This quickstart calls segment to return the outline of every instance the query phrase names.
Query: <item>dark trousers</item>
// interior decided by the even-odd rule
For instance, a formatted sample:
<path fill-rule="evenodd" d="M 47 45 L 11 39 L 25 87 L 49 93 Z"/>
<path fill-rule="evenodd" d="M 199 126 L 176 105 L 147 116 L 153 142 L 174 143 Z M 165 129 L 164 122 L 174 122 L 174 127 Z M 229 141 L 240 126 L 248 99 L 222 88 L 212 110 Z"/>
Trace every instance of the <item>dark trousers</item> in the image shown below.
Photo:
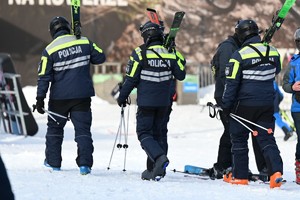
<path fill-rule="evenodd" d="M 146 153 L 148 157 L 149 161 L 147 161 L 147 165 L 149 165 L 149 170 L 151 170 L 150 161 L 154 163 L 157 158 L 162 155 L 166 155 L 167 147 L 167 133 L 162 131 L 165 119 L 168 112 L 168 107 L 138 107 L 137 116 L 136 114 L 137 124 L 137 129 L 136 127 L 138 139 L 140 142 L 141 146 Z"/>
<path fill-rule="evenodd" d="M 295 157 L 298 161 L 300 158 L 300 112 L 292 112 L 291 115 L 292 113 L 292 117 L 295 125 L 297 136 L 297 141 L 296 150 Z"/>
<path fill-rule="evenodd" d="M 233 168 L 233 175 L 235 178 L 246 179 L 248 178 L 248 173 L 249 167 L 248 146 L 249 130 L 242 125 L 234 119 L 230 118 L 230 130 L 232 141 Z M 268 171 L 268 175 L 270 176 L 276 172 L 280 172 L 283 173 L 283 165 L 279 150 L 276 143 L 273 133 L 268 135 L 267 131 L 260 128 L 247 123 L 244 123 L 253 130 L 259 131 L 256 137 L 257 144 L 258 144 L 264 157 Z M 273 116 L 274 110 L 273 105 L 269 106 L 262 106 L 258 107 L 250 106 L 245 106 L 239 105 L 236 110 L 235 114 L 253 122 L 258 124 L 263 127 L 270 128 L 274 131 L 275 121 Z"/>
<path fill-rule="evenodd" d="M 172 111 L 172 105 L 168 107 L 167 113 L 163 121 L 161 133 L 162 133 L 161 137 L 156 138 L 163 150 L 164 150 L 166 156 L 168 152 L 168 143 L 167 139 L 168 127 L 168 123 L 170 119 L 170 115 Z M 154 163 L 148 156 L 147 161 L 147 169 L 151 171 L 153 169 Z M 157 130 L 153 131 L 156 132 L 156 131 Z"/>
<path fill-rule="evenodd" d="M 1 155 L 0 158 L 0 199 L 7 200 L 14 200 L 14 195 L 12 191 L 11 185 L 7 174 L 5 166 L 2 160 Z"/>
<path fill-rule="evenodd" d="M 219 144 L 218 154 L 217 159 L 217 163 L 214 164 L 214 167 L 221 170 L 224 170 L 230 167 L 231 167 L 232 163 L 231 146 L 232 147 L 229 129 L 229 123 L 224 117 L 222 114 L 221 110 L 220 112 L 220 118 L 222 122 L 224 129 L 224 131 L 220 139 Z"/>
<path fill-rule="evenodd" d="M 50 100 L 48 106 L 50 111 L 60 114 L 64 116 L 69 116 L 74 127 L 75 133 L 75 141 L 77 144 L 77 155 L 76 162 L 78 166 L 87 166 L 92 167 L 93 163 L 93 157 L 92 155 L 94 150 L 92 136 L 90 131 L 92 119 L 91 108 L 90 110 L 91 101 L 90 97 L 83 99 L 61 100 Z M 64 134 L 64 128 L 66 124 L 67 120 L 57 116 L 52 115 L 59 124 L 58 124 L 48 115 L 48 125 L 46 137 L 46 148 L 45 152 L 47 163 L 54 167 L 61 167 L 62 158 L 61 153 Z"/>
<path fill-rule="evenodd" d="M 224 131 L 220 139 L 217 159 L 217 163 L 214 164 L 214 167 L 220 170 L 225 170 L 230 167 L 232 166 L 232 155 L 231 151 L 232 145 L 230 136 L 229 125 L 229 121 L 227 121 L 222 114 L 222 111 L 220 111 L 220 118 L 224 128 Z M 266 169 L 266 164 L 262 153 L 255 137 L 252 134 L 252 142 L 255 159 L 258 171 L 262 171 L 265 167 Z M 217 98 L 216 97 L 216 101 L 218 105 L 221 105 L 221 99 Z"/>

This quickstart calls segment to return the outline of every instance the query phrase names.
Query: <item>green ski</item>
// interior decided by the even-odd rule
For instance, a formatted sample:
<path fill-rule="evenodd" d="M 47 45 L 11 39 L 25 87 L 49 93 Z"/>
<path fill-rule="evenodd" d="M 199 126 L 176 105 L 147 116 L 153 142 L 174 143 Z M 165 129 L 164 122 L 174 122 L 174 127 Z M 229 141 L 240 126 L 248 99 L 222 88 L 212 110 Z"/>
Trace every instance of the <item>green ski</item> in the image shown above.
<path fill-rule="evenodd" d="M 80 14 L 80 0 L 71 0 L 71 14 L 72 24 L 72 28 L 73 34 L 77 37 L 75 38 L 80 39 L 81 35 L 81 31 Z"/>
<path fill-rule="evenodd" d="M 181 23 L 185 14 L 185 12 L 181 11 L 177 12 L 176 11 L 174 18 L 169 32 L 165 41 L 164 45 L 169 51 L 170 53 L 175 46 L 175 39 L 176 35 L 179 30 Z"/>
<path fill-rule="evenodd" d="M 273 36 L 276 31 L 279 30 L 284 20 L 292 6 L 295 4 L 296 0 L 286 0 L 281 9 L 277 11 L 275 16 L 273 17 L 272 21 L 272 25 L 267 29 L 262 41 L 263 41 L 264 44 L 266 44 L 270 43 Z"/>

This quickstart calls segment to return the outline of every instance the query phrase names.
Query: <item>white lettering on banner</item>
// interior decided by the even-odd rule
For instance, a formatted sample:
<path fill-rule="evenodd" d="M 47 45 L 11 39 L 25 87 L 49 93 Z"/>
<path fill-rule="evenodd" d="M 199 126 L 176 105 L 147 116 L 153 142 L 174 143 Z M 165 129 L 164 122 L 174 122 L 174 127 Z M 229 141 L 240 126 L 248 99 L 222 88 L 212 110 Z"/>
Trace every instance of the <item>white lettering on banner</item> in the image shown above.
<path fill-rule="evenodd" d="M 71 4 L 71 0 L 8 0 L 8 5 L 30 5 L 35 6 L 33 5 L 46 6 L 60 6 L 66 4 L 66 5 L 70 5 Z M 81 5 L 82 6 L 96 6 L 100 5 L 105 6 L 128 6 L 128 0 L 82 0 Z"/>
<path fill-rule="evenodd" d="M 65 57 L 69 57 L 67 56 L 79 53 L 82 53 L 82 50 L 80 46 L 74 46 L 76 47 L 71 47 L 67 49 L 65 49 L 58 51 L 58 54 L 61 59 L 63 55 L 64 58 Z"/>

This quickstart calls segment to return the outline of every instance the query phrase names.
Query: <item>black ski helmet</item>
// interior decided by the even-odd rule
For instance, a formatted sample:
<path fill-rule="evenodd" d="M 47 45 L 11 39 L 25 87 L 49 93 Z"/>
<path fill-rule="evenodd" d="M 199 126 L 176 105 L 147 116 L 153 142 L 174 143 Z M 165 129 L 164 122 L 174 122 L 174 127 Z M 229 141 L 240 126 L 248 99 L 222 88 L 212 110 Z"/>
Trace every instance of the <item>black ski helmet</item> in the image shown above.
<path fill-rule="evenodd" d="M 297 49 L 300 51 L 300 28 L 299 28 L 295 31 L 294 36 L 294 38 Z"/>
<path fill-rule="evenodd" d="M 49 27 L 49 31 L 52 38 L 54 38 L 54 35 L 59 31 L 64 30 L 68 31 L 69 34 L 71 30 L 70 25 L 66 18 L 65 18 L 61 16 L 56 16 L 58 17 L 54 17 L 51 21 Z"/>
<path fill-rule="evenodd" d="M 163 43 L 163 39 L 164 35 L 163 33 L 164 29 L 164 26 L 158 25 L 160 24 L 152 23 L 150 20 L 143 25 L 140 26 L 141 35 L 143 38 L 145 43 L 155 41 L 162 41 Z"/>
<path fill-rule="evenodd" d="M 236 25 L 235 28 L 235 33 L 236 33 L 239 40 L 242 43 L 247 39 L 253 36 L 258 35 L 259 35 L 259 29 L 255 21 L 250 19 L 248 20 L 239 20 Z"/>

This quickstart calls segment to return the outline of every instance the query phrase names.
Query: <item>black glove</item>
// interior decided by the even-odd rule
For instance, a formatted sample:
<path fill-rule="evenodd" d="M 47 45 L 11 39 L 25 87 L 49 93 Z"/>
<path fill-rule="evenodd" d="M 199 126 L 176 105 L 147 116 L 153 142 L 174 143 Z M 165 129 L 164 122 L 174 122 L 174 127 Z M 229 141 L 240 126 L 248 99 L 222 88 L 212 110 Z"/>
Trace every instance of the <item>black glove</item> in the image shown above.
<path fill-rule="evenodd" d="M 44 114 L 45 113 L 44 108 L 44 98 L 42 97 L 36 97 L 37 102 L 36 100 L 36 106 L 37 112 L 41 113 L 39 114 Z"/>
<path fill-rule="evenodd" d="M 130 105 L 131 104 L 131 100 L 130 97 L 129 97 L 124 100 L 119 98 L 118 97 L 117 102 L 120 107 L 124 106 L 122 107 L 126 107 L 126 104 Z"/>
<path fill-rule="evenodd" d="M 126 107 L 126 99 L 125 101 L 123 100 L 117 99 L 117 102 L 120 107 Z"/>

